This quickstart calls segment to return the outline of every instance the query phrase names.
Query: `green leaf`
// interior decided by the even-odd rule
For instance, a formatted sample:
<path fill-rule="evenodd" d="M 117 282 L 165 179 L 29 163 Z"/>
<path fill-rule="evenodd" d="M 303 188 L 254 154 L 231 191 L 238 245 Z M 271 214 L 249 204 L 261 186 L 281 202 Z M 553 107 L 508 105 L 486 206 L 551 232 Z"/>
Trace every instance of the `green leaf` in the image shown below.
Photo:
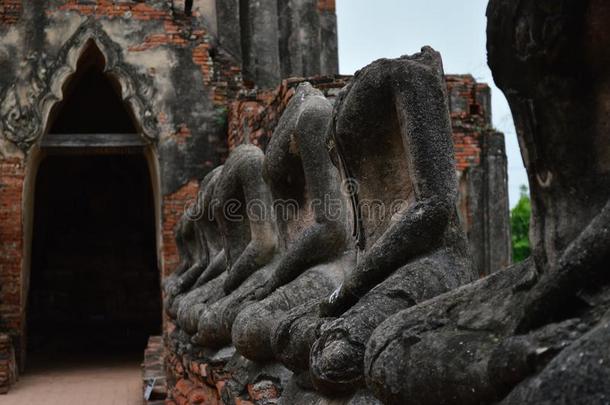
<path fill-rule="evenodd" d="M 521 196 L 516 206 L 511 211 L 512 252 L 513 256 L 513 262 L 518 263 L 530 256 L 531 250 L 529 236 L 529 228 L 531 213 L 531 202 L 528 193 L 527 187 L 523 185 L 521 188 Z"/>

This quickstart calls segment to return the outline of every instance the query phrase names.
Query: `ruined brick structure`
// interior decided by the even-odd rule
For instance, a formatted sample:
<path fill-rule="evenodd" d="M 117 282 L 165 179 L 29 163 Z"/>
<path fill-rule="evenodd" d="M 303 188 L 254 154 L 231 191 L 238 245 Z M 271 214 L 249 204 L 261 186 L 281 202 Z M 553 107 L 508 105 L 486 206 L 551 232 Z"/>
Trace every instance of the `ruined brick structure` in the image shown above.
<path fill-rule="evenodd" d="M 610 251 L 609 155 L 607 139 L 609 32 L 604 24 L 610 14 L 608 2 L 569 0 L 552 6 L 535 0 L 491 0 L 487 11 L 489 63 L 499 86 L 504 90 L 515 114 L 522 153 L 532 188 L 531 258 L 478 279 L 471 266 L 501 266 L 506 250 L 491 248 L 506 224 L 489 221 L 507 206 L 496 186 L 506 184 L 502 137 L 489 127 L 489 90 L 467 77 L 443 77 L 441 54 L 426 46 L 418 54 L 374 61 L 345 83 L 343 78 L 312 78 L 312 83 L 287 80 L 274 92 L 254 93 L 234 103 L 230 121 L 230 158 L 200 185 L 199 212 L 215 212 L 216 218 L 192 221 L 191 212 L 186 212 L 176 233 L 182 263 L 165 285 L 168 314 L 176 328 L 167 332 L 169 403 L 304 404 L 478 404 L 605 403 L 610 393 L 607 343 L 610 327 L 607 265 Z M 197 248 L 218 241 L 216 236 L 197 243 L 194 222 L 204 230 L 217 230 L 226 252 L 226 265 L 199 267 Z M 292 198 L 302 215 L 282 217 L 262 215 L 287 205 Z M 373 199 L 386 207 L 398 203 L 390 218 L 367 208 Z M 338 203 L 332 216 L 319 197 Z M 239 208 L 227 212 L 211 205 L 209 195 L 215 195 L 222 208 Z M 243 210 L 257 202 L 258 211 Z M 464 227 L 470 234 L 470 255 Z M 351 243 L 346 244 L 347 231 L 351 229 Z M 345 85 L 335 98 L 332 90 Z M 196 269 L 202 276 L 191 282 Z M 461 198 L 456 173 L 460 174 Z"/>
<path fill-rule="evenodd" d="M 147 273 L 129 273 L 132 283 L 142 276 L 153 287 L 178 266 L 179 256 L 173 233 L 185 207 L 194 200 L 200 179 L 225 159 L 229 150 L 242 143 L 252 143 L 264 149 L 296 85 L 306 77 L 331 100 L 350 78 L 338 75 L 336 20 L 334 0 L 247 1 L 195 0 L 192 17 L 185 15 L 183 1 L 0 0 L 0 333 L 4 333 L 0 363 L 1 390 L 13 380 L 14 362 L 24 368 L 28 344 L 28 321 L 32 266 L 40 265 L 32 258 L 38 227 L 34 214 L 39 204 L 36 192 L 40 166 L 50 157 L 60 161 L 63 156 L 101 156 L 127 156 L 148 169 L 143 181 L 150 183 L 150 217 L 154 232 L 151 257 L 155 263 Z M 491 128 L 490 89 L 469 76 L 447 76 L 447 83 L 461 191 L 460 211 L 480 275 L 510 264 L 506 169 L 503 137 Z M 218 370 L 199 367 L 172 353 L 169 364 L 192 378 L 177 380 L 174 389 L 185 395 L 194 395 L 191 388 L 216 391 L 224 380 Z M 102 105 L 106 100 L 84 95 L 80 103 L 93 108 L 83 110 L 70 104 L 91 73 L 91 86 L 103 85 L 112 90 L 107 100 L 122 100 L 118 110 Z M 77 117 L 98 110 L 105 119 L 91 127 L 82 126 Z M 250 387 L 252 401 L 269 394 L 263 385 Z M 145 301 L 161 295 L 158 288 L 139 292 Z M 104 303 L 116 309 L 126 304 L 112 297 Z M 41 298 L 61 299 L 67 290 L 59 284 L 57 294 Z M 62 189 L 49 182 L 49 194 Z M 35 291 L 41 283 L 34 280 Z"/>
<path fill-rule="evenodd" d="M 508 209 L 506 195 L 506 160 L 503 135 L 495 132 L 491 124 L 491 110 L 490 90 L 487 85 L 478 83 L 469 75 L 446 75 L 446 79 L 459 184 L 459 211 L 463 225 L 468 233 L 473 264 L 481 277 L 510 264 Z M 230 350 L 221 350 L 212 360 L 203 361 L 194 353 L 170 353 L 167 364 L 167 372 L 171 396 L 177 403 L 222 403 L 230 398 L 239 404 L 259 403 L 280 398 L 281 384 L 272 378 L 250 381 L 243 395 L 235 395 L 233 376 L 225 368 L 234 352 Z M 228 119 L 228 147 L 231 151 L 241 144 L 254 144 L 265 150 L 287 105 L 294 95 L 298 84 L 305 82 L 303 78 L 284 79 L 279 86 L 271 90 L 245 91 L 229 106 Z M 340 91 L 352 77 L 334 75 L 306 79 L 333 102 Z"/>
<path fill-rule="evenodd" d="M 471 75 L 450 75 L 446 77 L 459 184 L 459 211 L 469 239 L 474 266 L 482 277 L 511 264 L 510 227 L 508 215 L 507 180 L 507 162 L 505 150 L 504 135 L 494 130 L 491 117 L 491 90 L 485 83 L 477 83 Z"/>

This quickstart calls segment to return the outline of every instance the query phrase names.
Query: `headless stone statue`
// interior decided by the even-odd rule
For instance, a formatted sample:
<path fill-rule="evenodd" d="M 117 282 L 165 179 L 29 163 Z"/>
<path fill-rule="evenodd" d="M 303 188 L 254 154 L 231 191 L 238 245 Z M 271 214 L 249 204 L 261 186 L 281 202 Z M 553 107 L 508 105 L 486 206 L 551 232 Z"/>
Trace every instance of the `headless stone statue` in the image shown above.
<path fill-rule="evenodd" d="M 265 155 L 264 176 L 271 189 L 274 200 L 274 209 L 279 232 L 280 250 L 278 263 L 266 284 L 255 292 L 255 299 L 262 300 L 250 305 L 239 314 L 233 325 L 232 340 L 237 350 L 244 356 L 252 360 L 265 361 L 273 359 L 271 340 L 272 331 L 278 320 L 290 310 L 304 304 L 299 310 L 316 311 L 321 299 L 327 296 L 341 283 L 345 271 L 355 259 L 353 251 L 347 251 L 347 199 L 341 192 L 339 171 L 332 164 L 326 147 L 325 136 L 332 114 L 332 106 L 328 100 L 308 83 L 300 84 L 287 106 L 274 133 Z M 308 332 L 315 332 L 315 328 L 308 328 Z"/>
<path fill-rule="evenodd" d="M 428 404 L 449 403 L 472 404 L 602 404 L 610 399 L 610 348 L 610 276 L 607 271 L 610 255 L 610 33 L 610 4 L 604 0 L 547 2 L 531 0 L 491 0 L 488 10 L 488 41 L 489 61 L 497 84 L 506 94 L 514 116 L 532 193 L 532 219 L 530 232 L 533 251 L 531 259 L 391 317 L 376 330 L 367 345 L 365 368 L 368 385 L 387 404 Z"/>
<path fill-rule="evenodd" d="M 191 265 L 193 261 L 193 258 L 184 240 L 185 227 L 187 223 L 187 219 L 186 216 L 182 216 L 174 232 L 175 236 L 175 242 L 178 250 L 179 262 L 176 268 L 163 282 L 163 292 L 165 296 L 168 296 L 178 281 L 180 277 Z"/>
<path fill-rule="evenodd" d="M 175 319 L 177 314 L 176 298 L 189 291 L 203 270 L 208 264 L 209 259 L 208 255 L 206 242 L 203 235 L 193 221 L 191 212 L 185 212 L 181 218 L 176 231 L 176 242 L 180 257 L 180 262 L 176 271 L 164 281 L 164 289 L 165 295 L 164 306 L 168 315 L 171 319 Z M 199 197 L 194 205 L 199 205 Z"/>
<path fill-rule="evenodd" d="M 177 308 L 177 326 L 188 335 L 196 334 L 198 319 L 205 306 L 216 301 L 225 295 L 222 286 L 226 277 L 226 260 L 222 243 L 222 239 L 216 222 L 214 218 L 214 203 L 213 196 L 215 188 L 224 166 L 220 166 L 207 175 L 201 183 L 199 194 L 200 207 L 194 220 L 196 225 L 204 236 L 207 243 L 208 253 L 210 259 L 207 267 L 201 274 L 188 293 L 178 296 L 173 303 Z"/>
<path fill-rule="evenodd" d="M 271 275 L 277 250 L 277 234 L 272 209 L 271 194 L 262 177 L 264 154 L 259 148 L 249 145 L 244 145 L 235 149 L 228 158 L 214 190 L 215 218 L 219 225 L 228 266 L 228 272 L 222 283 L 222 288 L 226 296 L 202 309 L 198 322 L 196 335 L 191 339 L 194 344 L 209 348 L 217 348 L 231 343 L 231 329 L 238 312 L 254 300 L 254 291 L 262 287 Z"/>
<path fill-rule="evenodd" d="M 363 366 L 365 345 L 375 327 L 392 314 L 473 280 L 474 272 L 468 257 L 465 237 L 458 221 L 456 206 L 457 184 L 450 123 L 440 55 L 430 48 L 424 48 L 421 53 L 392 60 L 378 60 L 357 73 L 352 81 L 342 92 L 335 108 L 332 141 L 337 149 L 344 173 L 353 188 L 352 200 L 355 214 L 355 234 L 360 251 L 357 265 L 347 275 L 344 282 L 321 307 L 321 316 L 338 317 L 321 326 L 321 334 L 311 349 L 310 364 L 314 387 L 332 395 L 351 391 L 364 385 Z"/>

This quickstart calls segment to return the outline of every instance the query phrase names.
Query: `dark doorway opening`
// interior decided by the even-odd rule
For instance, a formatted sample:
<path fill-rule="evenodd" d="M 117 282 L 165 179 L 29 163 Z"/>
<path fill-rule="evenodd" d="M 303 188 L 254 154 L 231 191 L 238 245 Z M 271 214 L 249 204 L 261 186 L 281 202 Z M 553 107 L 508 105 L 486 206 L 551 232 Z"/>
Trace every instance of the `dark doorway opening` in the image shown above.
<path fill-rule="evenodd" d="M 36 175 L 33 213 L 32 246 L 27 315 L 27 340 L 28 358 L 36 364 L 55 364 L 56 356 L 76 355 L 87 363 L 98 363 L 99 354 L 131 354 L 141 356 L 149 336 L 161 334 L 162 312 L 159 271 L 157 262 L 155 200 L 149 166 L 143 147 L 125 148 L 115 141 L 130 134 L 137 138 L 138 129 L 130 109 L 122 102 L 120 84 L 105 72 L 105 58 L 95 44 L 90 41 L 78 62 L 76 72 L 63 88 L 64 100 L 52 110 L 46 139 L 61 138 L 79 139 L 78 147 L 68 147 L 56 142 L 52 148 L 45 147 Z M 89 140 L 104 140 L 103 146 L 92 144 Z"/>
<path fill-rule="evenodd" d="M 31 274 L 28 316 L 28 332 L 29 352 L 59 352 L 136 351 L 141 354 L 149 335 L 159 334 L 161 325 L 161 307 L 156 252 L 153 194 L 146 159 L 141 155 L 58 155 L 45 158 L 39 168 L 36 185 Z"/>

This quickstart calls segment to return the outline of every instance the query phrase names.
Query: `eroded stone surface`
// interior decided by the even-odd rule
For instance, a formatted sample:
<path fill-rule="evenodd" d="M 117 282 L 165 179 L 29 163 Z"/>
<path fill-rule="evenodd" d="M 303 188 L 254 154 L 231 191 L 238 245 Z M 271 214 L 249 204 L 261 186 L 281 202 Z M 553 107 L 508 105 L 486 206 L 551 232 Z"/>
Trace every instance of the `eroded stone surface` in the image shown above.
<path fill-rule="evenodd" d="M 165 301 L 164 306 L 169 316 L 176 319 L 182 300 L 187 293 L 212 278 L 214 272 L 218 273 L 217 268 L 209 269 L 211 263 L 218 264 L 217 255 L 221 254 L 222 249 L 219 244 L 219 235 L 216 224 L 210 214 L 210 207 L 214 188 L 219 175 L 222 170 L 222 165 L 208 174 L 201 183 L 194 204 L 183 214 L 176 231 L 176 242 L 180 255 L 180 263 L 178 267 L 164 282 Z"/>
<path fill-rule="evenodd" d="M 206 245 L 208 260 L 207 264 L 201 272 L 189 291 L 181 297 L 177 298 L 175 303 L 178 307 L 177 316 L 177 325 L 189 335 L 196 334 L 199 317 L 205 306 L 221 298 L 225 294 L 222 285 L 226 277 L 226 260 L 222 240 L 214 214 L 214 191 L 223 168 L 221 165 L 208 175 L 201 183 L 198 195 L 199 205 L 189 213 L 190 219 L 202 235 Z"/>
<path fill-rule="evenodd" d="M 339 173 L 332 163 L 326 149 L 324 138 L 331 119 L 332 107 L 319 90 L 313 89 L 308 82 L 298 86 L 295 94 L 284 113 L 266 151 L 264 169 L 264 176 L 271 189 L 274 200 L 274 212 L 280 238 L 280 257 L 271 277 L 256 293 L 256 297 L 260 302 L 250 305 L 238 316 L 233 327 L 233 342 L 241 353 L 248 358 L 259 361 L 273 360 L 271 341 L 273 328 L 286 312 L 300 305 L 318 302 L 332 292 L 340 283 L 349 262 L 354 260 L 354 253 L 347 248 L 347 202 L 340 189 Z"/>
<path fill-rule="evenodd" d="M 344 282 L 321 307 L 321 316 L 337 317 L 321 326 L 320 336 L 311 349 L 310 368 L 315 388 L 334 394 L 355 390 L 363 384 L 363 362 L 365 345 L 374 328 L 390 315 L 470 281 L 474 275 L 467 253 L 465 237 L 458 221 L 456 208 L 457 188 L 449 118 L 440 55 L 430 48 L 424 48 L 421 53 L 392 60 L 382 59 L 359 71 L 336 102 L 330 141 L 336 149 L 343 174 L 353 187 L 352 199 L 355 215 L 354 235 L 361 252 L 358 263 L 348 274 Z"/>
<path fill-rule="evenodd" d="M 205 308 L 202 312 L 198 322 L 197 333 L 192 339 L 194 343 L 205 347 L 218 348 L 231 343 L 231 329 L 234 319 L 242 308 L 255 299 L 253 292 L 268 279 L 273 268 L 277 251 L 277 233 L 272 213 L 271 194 L 262 177 L 264 154 L 258 147 L 244 145 L 234 150 L 225 164 L 214 192 L 215 206 L 215 217 L 218 222 L 223 239 L 224 249 L 228 264 L 227 275 L 223 282 L 222 288 L 226 296 Z"/>

